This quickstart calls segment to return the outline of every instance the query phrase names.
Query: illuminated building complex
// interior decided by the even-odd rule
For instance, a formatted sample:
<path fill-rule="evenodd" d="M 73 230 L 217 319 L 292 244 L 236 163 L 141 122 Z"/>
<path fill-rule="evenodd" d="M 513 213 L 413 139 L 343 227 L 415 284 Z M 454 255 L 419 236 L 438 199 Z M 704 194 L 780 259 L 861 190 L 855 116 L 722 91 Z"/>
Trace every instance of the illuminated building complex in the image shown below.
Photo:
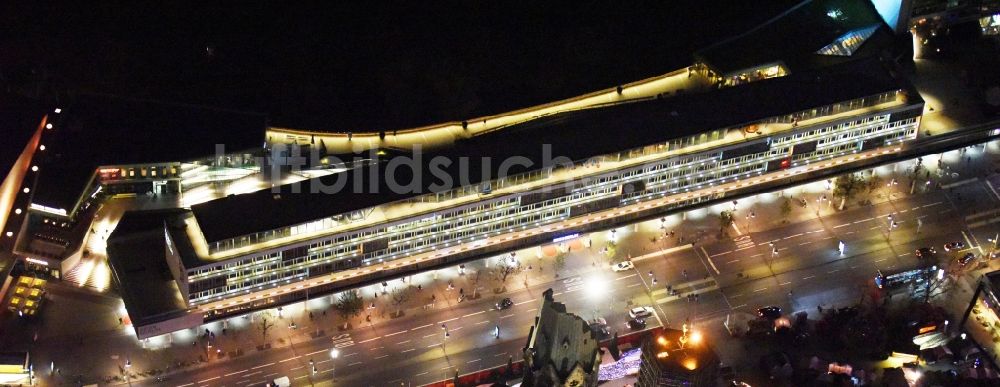
<path fill-rule="evenodd" d="M 164 141 L 175 146 L 161 146 L 151 139 L 136 144 L 148 147 L 144 158 L 115 161 L 114 152 L 90 154 L 73 175 L 82 179 L 57 206 L 32 196 L 35 229 L 67 228 L 58 257 L 80 253 L 91 226 L 83 212 L 115 192 L 180 196 L 180 200 L 137 209 L 175 208 L 151 213 L 126 212 L 120 226 L 108 237 L 111 267 L 139 336 L 144 338 L 259 309 L 268 308 L 384 279 L 498 253 L 664 213 L 726 196 L 729 185 L 751 186 L 781 179 L 783 171 L 809 166 L 834 169 L 846 162 L 863 163 L 866 156 L 891 152 L 902 143 L 917 138 L 923 102 L 914 88 L 878 58 L 892 32 L 864 1 L 808 1 L 762 27 L 698 52 L 695 65 L 661 76 L 538 107 L 430 127 L 375 133 L 335 133 L 266 128 L 257 117 L 200 122 Z M 37 240 L 50 238 L 51 232 L 18 232 L 20 257 L 38 259 L 47 256 Z M 300 149 L 320 156 L 295 170 L 285 167 Z M 234 126 L 246 127 L 235 135 L 197 129 L 206 125 Z M 754 42 L 781 39 L 793 35 L 793 41 L 766 51 Z M 169 297 L 162 309 L 140 305 L 151 297 Z M 262 178 L 266 165 L 279 167 L 269 182 Z M 205 150 L 208 144 L 226 144 L 224 152 Z M 115 141 L 131 138 L 136 132 L 121 131 Z M 823 19 L 810 24 L 795 18 Z"/>

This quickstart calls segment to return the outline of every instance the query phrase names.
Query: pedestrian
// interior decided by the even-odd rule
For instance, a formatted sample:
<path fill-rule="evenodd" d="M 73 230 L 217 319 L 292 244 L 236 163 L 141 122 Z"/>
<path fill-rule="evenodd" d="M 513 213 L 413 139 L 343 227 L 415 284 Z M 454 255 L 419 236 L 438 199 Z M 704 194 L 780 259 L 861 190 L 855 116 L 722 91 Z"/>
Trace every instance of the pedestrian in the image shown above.
<path fill-rule="evenodd" d="M 817 305 L 817 309 L 819 313 L 822 313 L 823 311 L 823 309 L 821 305 Z"/>

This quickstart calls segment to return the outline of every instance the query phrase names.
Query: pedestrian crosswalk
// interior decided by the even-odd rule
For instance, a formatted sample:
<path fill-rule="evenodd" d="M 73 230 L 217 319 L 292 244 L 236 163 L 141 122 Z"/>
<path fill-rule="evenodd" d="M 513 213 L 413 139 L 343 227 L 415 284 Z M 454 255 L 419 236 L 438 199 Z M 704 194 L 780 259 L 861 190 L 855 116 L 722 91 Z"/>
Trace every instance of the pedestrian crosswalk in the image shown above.
<path fill-rule="evenodd" d="M 743 235 L 733 239 L 733 240 L 736 245 L 736 250 L 740 250 L 750 248 L 756 246 L 756 244 L 753 240 L 751 236 L 747 235 Z"/>
<path fill-rule="evenodd" d="M 106 262 L 96 257 L 92 256 L 84 259 L 70 270 L 63 273 L 61 278 L 64 282 L 72 284 L 82 288 L 99 292 L 103 292 L 108 289 L 110 281 L 110 270 Z"/>
<path fill-rule="evenodd" d="M 676 292 L 672 295 L 665 288 L 654 290 L 651 295 L 657 304 L 663 304 L 685 298 L 691 294 L 701 294 L 719 289 L 717 281 L 713 278 L 705 278 L 698 280 L 692 281 L 672 287 L 672 290 Z"/>

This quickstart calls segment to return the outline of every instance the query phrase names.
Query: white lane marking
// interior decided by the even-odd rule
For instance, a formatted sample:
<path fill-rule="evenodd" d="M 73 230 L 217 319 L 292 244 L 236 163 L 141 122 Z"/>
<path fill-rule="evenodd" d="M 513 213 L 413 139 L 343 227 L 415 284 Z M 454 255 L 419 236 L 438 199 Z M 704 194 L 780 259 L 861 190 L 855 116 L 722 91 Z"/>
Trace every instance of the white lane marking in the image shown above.
<path fill-rule="evenodd" d="M 399 345 L 403 344 L 408 343 L 412 340 L 407 340 L 400 342 L 397 343 L 395 344 Z"/>
<path fill-rule="evenodd" d="M 488 320 L 484 320 L 486 321 L 482 321 L 474 324 L 474 325 L 478 325 L 482 324 L 487 323 L 490 321 Z"/>
<path fill-rule="evenodd" d="M 807 280 L 816 277 L 814 276 L 806 276 L 808 277 L 803 277 L 803 280 Z"/>
<path fill-rule="evenodd" d="M 412 351 L 413 351 L 417 348 L 411 348 L 406 350 L 400 351 L 400 353 L 404 353 Z"/>
<path fill-rule="evenodd" d="M 415 374 L 415 376 L 420 376 L 425 375 L 429 373 L 430 372 L 426 371 L 418 374 Z"/>
<path fill-rule="evenodd" d="M 758 292 L 766 290 L 767 289 L 766 287 L 764 288 L 754 290 L 755 293 Z"/>
<path fill-rule="evenodd" d="M 292 361 L 293 360 L 301 357 L 301 355 L 299 356 L 297 356 L 290 358 L 279 361 L 279 363 L 288 361 Z"/>
<path fill-rule="evenodd" d="M 732 260 L 726 263 L 729 264 L 730 264 L 740 261 L 739 259 L 736 259 Z"/>
<path fill-rule="evenodd" d="M 880 259 L 875 261 L 876 262 L 881 262 L 887 260 L 884 258 Z"/>
<path fill-rule="evenodd" d="M 426 325 L 425 325 L 410 329 L 410 331 L 414 331 L 420 329 L 428 327 L 429 327 L 433 324 L 428 324 Z"/>
<path fill-rule="evenodd" d="M 308 356 L 323 352 L 327 351 L 324 349 L 322 350 L 320 350 L 313 352 L 305 354 L 304 356 Z"/>
<path fill-rule="evenodd" d="M 639 283 L 634 283 L 636 284 L 627 285 L 627 287 L 634 287 L 640 285 Z"/>
<path fill-rule="evenodd" d="M 234 372 L 225 374 L 226 377 L 242 373 L 248 371 L 248 369 L 244 369 L 244 370 Z"/>
<path fill-rule="evenodd" d="M 458 319 L 458 317 L 454 318 L 442 321 L 437 322 L 437 324 L 448 323 L 446 322 L 454 321 Z"/>
<path fill-rule="evenodd" d="M 804 242 L 799 244 L 799 246 L 807 245 L 813 243 L 812 241 L 807 241 L 809 242 Z"/>
<path fill-rule="evenodd" d="M 375 357 L 374 360 L 382 359 L 383 358 L 388 357 L 388 354 L 384 355 L 378 357 Z"/>
<path fill-rule="evenodd" d="M 221 378 L 221 376 L 217 376 L 215 377 L 214 377 L 197 382 L 200 383 L 205 383 L 209 381 L 215 380 Z"/>
<path fill-rule="evenodd" d="M 389 334 L 384 335 L 384 337 L 388 337 L 399 334 L 407 332 L 408 331 L 404 330 L 402 331 L 401 331 Z"/>
<path fill-rule="evenodd" d="M 436 333 L 434 334 L 429 334 L 422 337 L 425 338 L 437 335 Z"/>
<path fill-rule="evenodd" d="M 739 294 L 735 295 L 729 296 L 729 298 L 737 298 L 741 296 L 742 296 L 742 294 Z"/>
<path fill-rule="evenodd" d="M 254 367 L 250 368 L 253 369 L 257 369 L 273 365 L 276 364 L 273 362 L 271 363 L 270 363 Z"/>
<path fill-rule="evenodd" d="M 828 275 L 829 274 L 835 273 L 839 271 L 839 268 L 838 270 L 828 271 Z"/>
<path fill-rule="evenodd" d="M 846 223 L 844 224 L 839 225 L 832 227 L 835 228 L 839 228 L 847 226 L 851 225 L 849 224 L 851 223 Z"/>
<path fill-rule="evenodd" d="M 616 278 L 616 280 L 621 280 L 633 277 L 637 275 L 637 274 L 634 273 L 626 276 Z M 534 300 L 535 299 L 531 300 L 534 301 Z"/>
<path fill-rule="evenodd" d="M 350 366 L 362 364 L 362 362 L 355 362 L 353 363 L 347 365 Z"/>
<path fill-rule="evenodd" d="M 478 311 L 480 312 L 471 313 L 463 316 L 463 318 L 466 317 L 474 316 L 480 314 L 485 313 L 485 311 Z"/>
<path fill-rule="evenodd" d="M 733 251 L 727 251 L 725 252 L 712 255 L 708 256 L 711 258 L 711 257 L 715 257 L 728 254 L 732 252 Z"/>
<path fill-rule="evenodd" d="M 513 305 L 519 305 L 527 303 L 536 301 L 536 299 L 533 299 L 529 300 L 516 303 Z M 635 275 L 634 273 L 633 275 Z"/>
<path fill-rule="evenodd" d="M 782 286 L 787 285 L 792 283 L 790 282 L 785 282 L 783 283 L 778 284 Z"/>
<path fill-rule="evenodd" d="M 469 364 L 480 361 L 482 360 L 478 358 L 467 362 L 467 364 Z"/>
<path fill-rule="evenodd" d="M 381 338 L 381 336 L 380 336 L 378 337 L 377 337 L 361 341 L 357 342 L 360 343 L 364 343 L 368 342 Z"/>

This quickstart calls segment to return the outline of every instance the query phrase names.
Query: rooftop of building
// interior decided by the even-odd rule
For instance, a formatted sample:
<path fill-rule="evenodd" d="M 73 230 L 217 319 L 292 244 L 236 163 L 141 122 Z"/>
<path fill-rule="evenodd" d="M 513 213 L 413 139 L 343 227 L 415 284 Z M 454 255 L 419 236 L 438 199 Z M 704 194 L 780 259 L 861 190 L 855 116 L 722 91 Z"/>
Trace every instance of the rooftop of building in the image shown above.
<path fill-rule="evenodd" d="M 43 132 L 42 143 L 47 149 L 35 158 L 41 169 L 32 199 L 34 203 L 71 212 L 86 186 L 99 166 L 190 161 L 214 156 L 218 144 L 224 145 L 226 152 L 262 148 L 266 123 L 264 115 L 237 112 L 212 108 L 122 98 L 100 95 L 83 95 L 66 104 L 57 120 L 53 120 L 54 129 Z"/>
<path fill-rule="evenodd" d="M 666 328 L 662 330 L 659 334 L 649 337 L 644 344 L 648 346 L 646 349 L 656 362 L 660 364 L 660 369 L 670 373 L 694 373 L 720 364 L 720 358 L 714 349 L 701 332 L 693 328 L 686 333 L 682 330 Z"/>
<path fill-rule="evenodd" d="M 878 26 L 874 35 L 867 39 L 881 42 L 873 44 L 868 42 L 861 45 L 861 55 L 866 55 L 892 40 L 892 33 L 870 1 L 848 0 L 805 0 L 752 29 L 697 51 L 695 57 L 718 72 L 725 74 L 779 61 L 785 64 L 793 72 L 811 69 L 850 59 L 842 56 L 821 55 L 816 52 L 848 33 L 873 26 Z"/>
<path fill-rule="evenodd" d="M 164 223 L 185 211 L 178 209 L 168 210 L 128 211 L 122 217 L 115 230 L 108 239 L 108 260 L 115 283 L 118 287 L 133 325 L 141 325 L 154 322 L 184 313 L 187 305 L 171 273 L 165 258 L 167 248 L 164 233 Z"/>
<path fill-rule="evenodd" d="M 467 181 L 472 184 L 483 181 L 483 166 L 493 178 L 499 175 L 501 161 L 517 157 L 531 162 L 531 167 L 517 166 L 506 171 L 508 175 L 550 166 L 557 155 L 576 161 L 659 143 L 712 130 L 747 124 L 778 115 L 786 114 L 889 91 L 912 88 L 907 81 L 896 77 L 874 58 L 865 58 L 810 72 L 798 72 L 791 75 L 703 93 L 694 93 L 665 98 L 551 115 L 457 142 L 449 149 L 426 153 L 415 164 L 424 172 L 417 191 L 423 193 L 443 191 L 454 187 L 441 188 L 441 180 L 427 171 L 432 169 L 427 165 L 437 155 L 455 161 L 439 169 L 454 182 L 460 182 L 459 159 L 468 158 Z M 376 179 L 373 191 L 367 183 L 372 178 L 370 171 L 353 170 L 304 181 L 298 185 L 299 193 L 293 191 L 294 185 L 279 186 L 276 191 L 268 190 L 228 197 L 196 205 L 192 209 L 206 241 L 211 242 L 307 222 L 412 197 L 418 193 L 396 193 L 383 177 Z M 329 187 L 339 180 L 353 182 L 355 178 L 365 182 L 359 192 L 352 191 L 353 183 L 333 194 L 315 194 L 319 187 Z M 396 182 L 407 183 L 411 181 L 412 169 L 398 167 L 393 174 Z M 230 221 L 232 214 L 255 213 L 259 216 L 241 218 L 239 222 Z M 378 176 L 385 176 L 385 163 L 378 163 Z M 541 144 L 551 145 L 550 157 L 546 157 Z M 488 165 L 481 165 L 483 158 L 494 160 Z M 394 157 L 410 157 L 405 153 Z M 910 95 L 919 98 L 914 90 Z"/>

